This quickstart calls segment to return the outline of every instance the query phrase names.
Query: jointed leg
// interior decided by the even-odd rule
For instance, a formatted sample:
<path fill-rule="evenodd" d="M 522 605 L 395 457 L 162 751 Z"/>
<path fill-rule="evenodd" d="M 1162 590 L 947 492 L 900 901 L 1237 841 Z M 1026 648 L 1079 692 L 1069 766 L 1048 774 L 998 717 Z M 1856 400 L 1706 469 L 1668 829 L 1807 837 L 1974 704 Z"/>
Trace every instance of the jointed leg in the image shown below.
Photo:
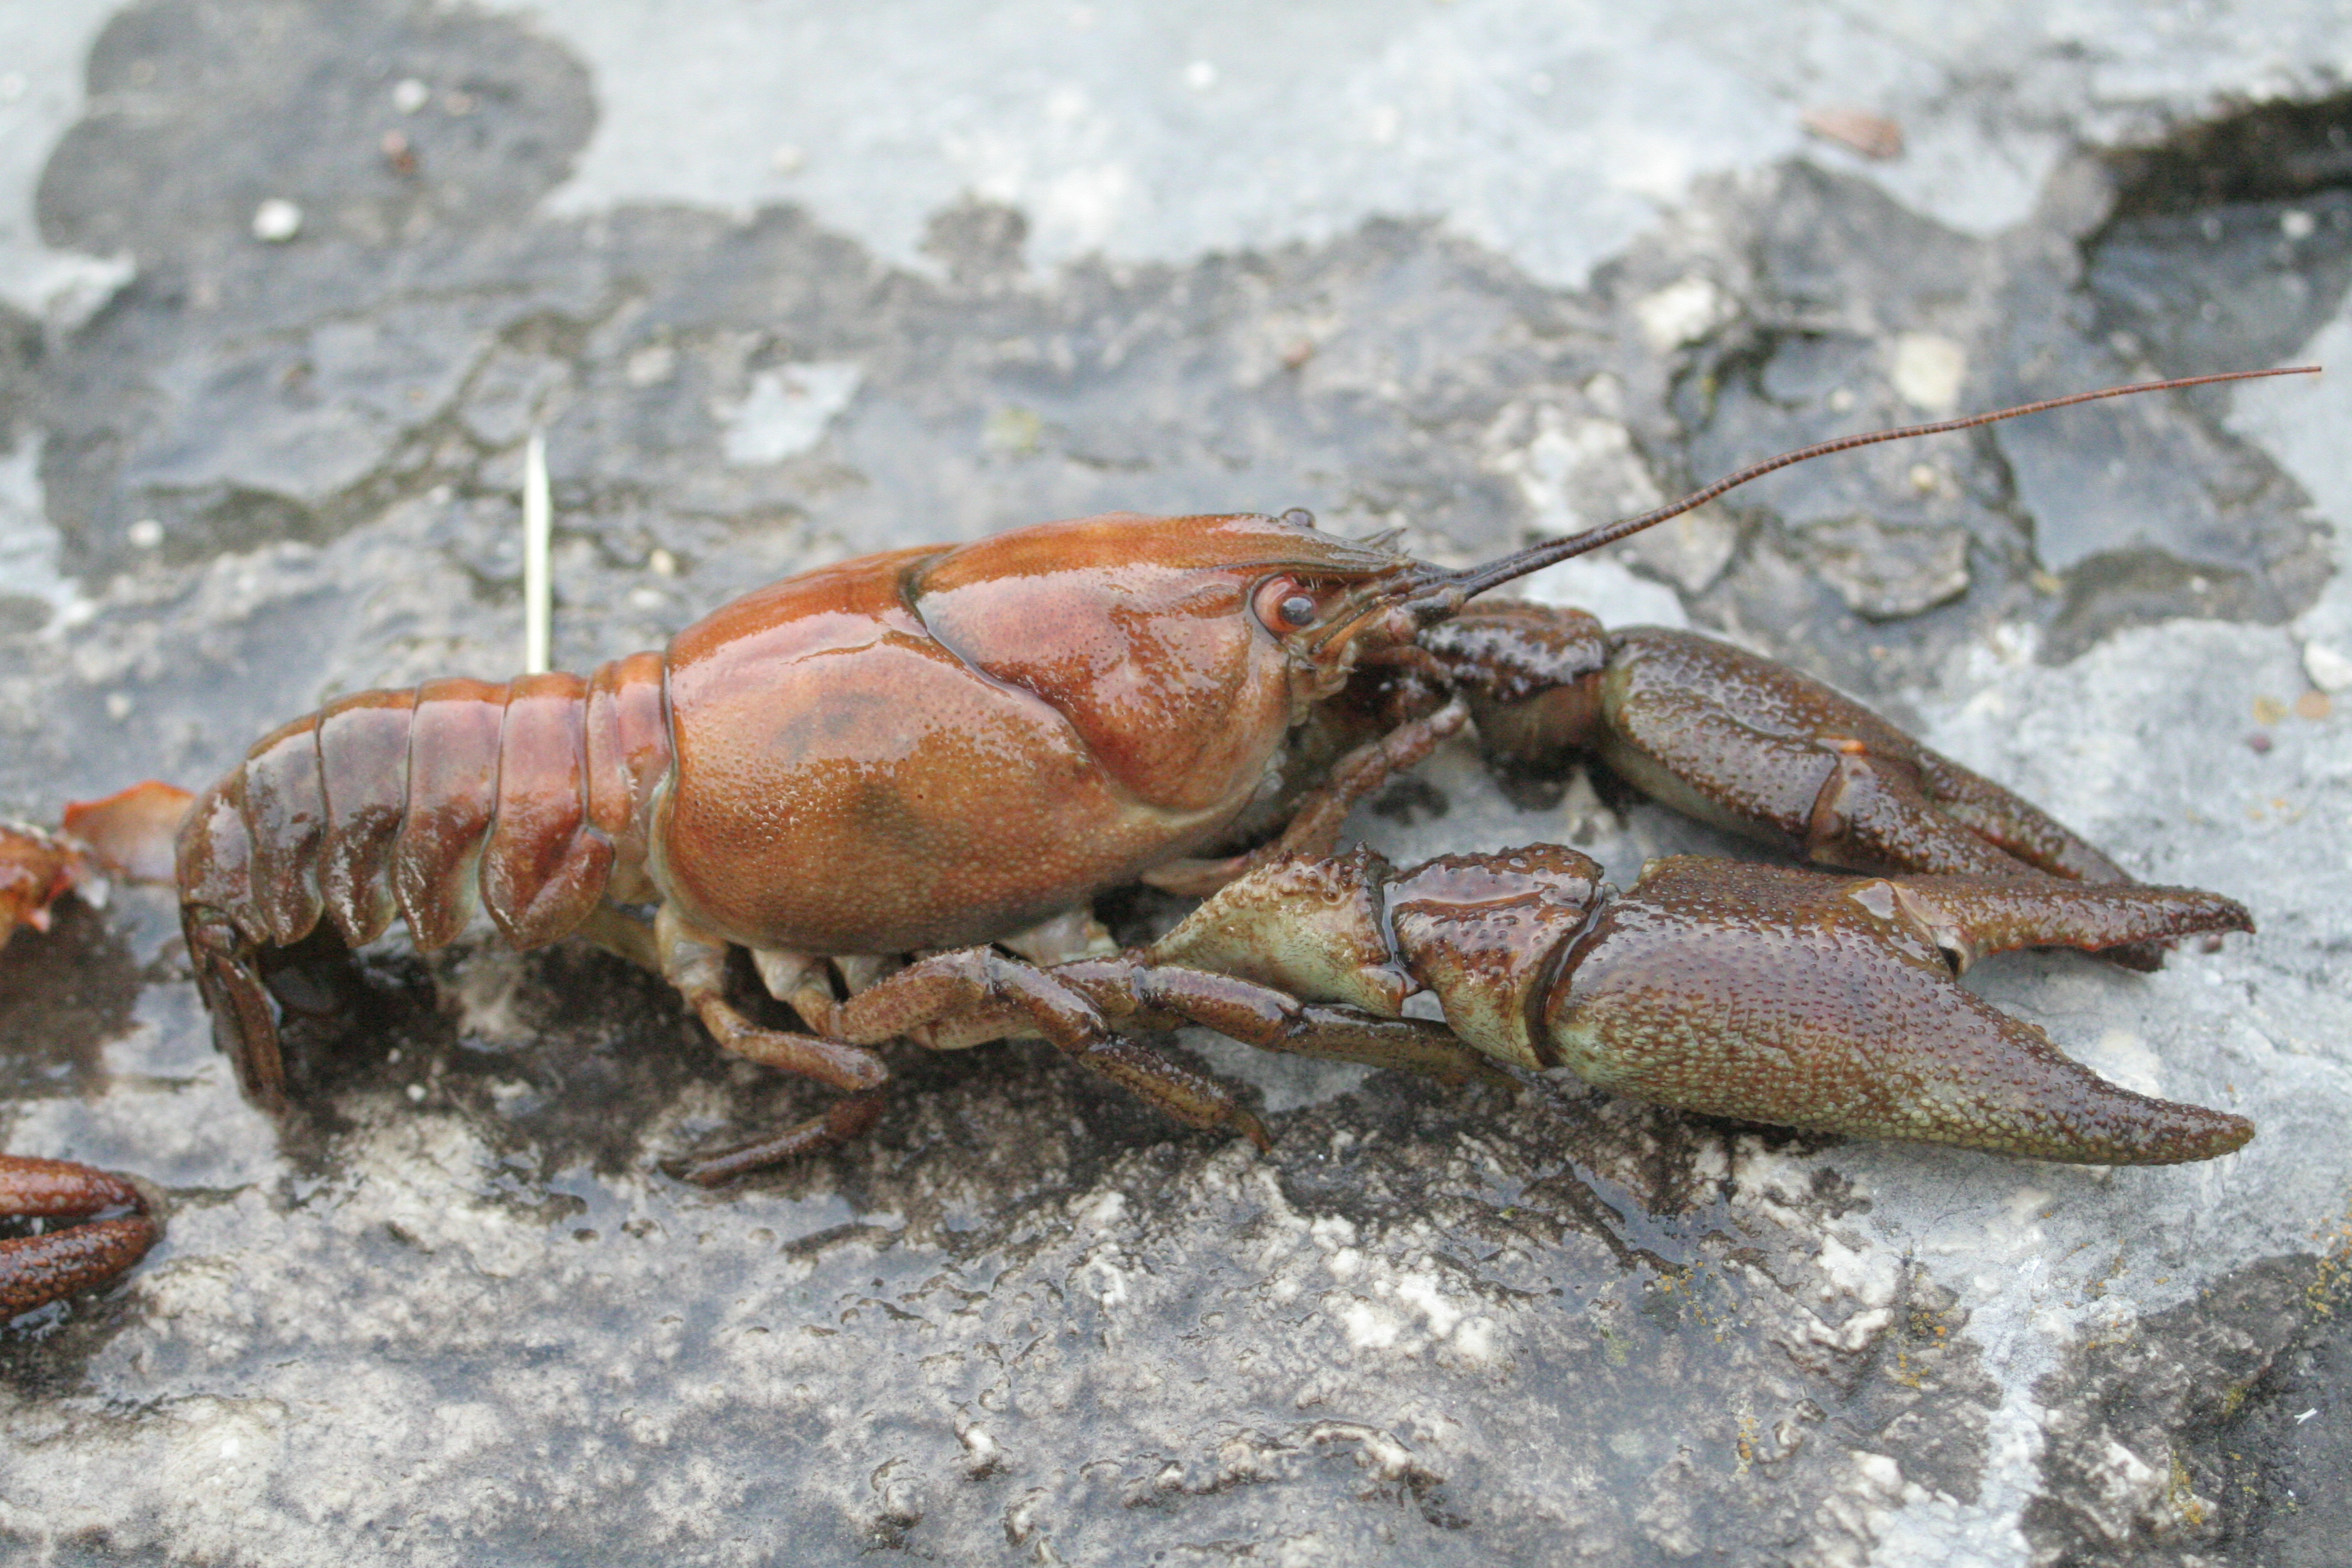
<path fill-rule="evenodd" d="M 835 1039 L 769 1028 L 753 1023 L 725 999 L 727 945 L 692 929 L 666 904 L 656 917 L 653 943 L 661 973 L 674 984 L 722 1047 L 751 1060 L 805 1077 L 849 1092 L 845 1100 L 774 1136 L 730 1150 L 688 1158 L 672 1166 L 677 1175 L 707 1185 L 716 1185 L 746 1173 L 865 1134 L 878 1118 L 887 1068 L 875 1053 Z"/>
<path fill-rule="evenodd" d="M 877 1090 L 846 1096 L 822 1113 L 793 1125 L 780 1134 L 724 1151 L 693 1156 L 673 1163 L 668 1168 L 679 1178 L 713 1187 L 744 1174 L 865 1135 L 879 1118 L 883 1097 Z"/>
<path fill-rule="evenodd" d="M 257 949 L 224 913 L 197 905 L 183 905 L 182 924 L 194 974 L 211 1019 L 216 1047 L 228 1056 L 247 1100 L 268 1112 L 282 1114 L 289 1107 L 276 1005 L 263 980 Z"/>
<path fill-rule="evenodd" d="M 1086 993 L 1052 973 L 984 946 L 925 958 L 839 1005 L 835 1016 L 845 1039 L 870 1044 L 902 1036 L 925 1043 L 934 1026 L 950 1025 L 977 1014 L 1001 1021 L 1016 1013 L 1028 1026 L 1018 1032 L 1040 1034 L 1081 1067 L 1119 1084 L 1176 1118 L 1198 1128 L 1223 1127 L 1248 1137 L 1263 1149 L 1271 1143 L 1261 1123 L 1222 1086 L 1114 1035 L 1099 1009 Z M 965 1035 L 956 1044 L 977 1043 Z M 1079 966 L 1110 961 L 1080 961 Z"/>
<path fill-rule="evenodd" d="M 659 965 L 723 1047 L 738 1055 L 850 1091 L 850 1099 L 772 1138 L 681 1163 L 676 1170 L 685 1178 L 709 1184 L 864 1133 L 877 1116 L 886 1065 L 867 1047 L 903 1037 L 926 1045 L 961 1045 L 1014 1033 L 1039 1033 L 1086 1068 L 1127 1089 L 1191 1126 L 1227 1128 L 1268 1147 L 1264 1126 L 1222 1086 L 1114 1035 L 1087 995 L 1034 965 L 989 948 L 972 948 L 924 959 L 837 1001 L 824 979 L 824 962 L 781 952 L 756 953 L 764 982 L 821 1035 L 766 1028 L 749 1020 L 726 999 L 727 944 L 696 931 L 665 905 L 655 923 Z M 959 1031 L 953 1040 L 938 1040 L 934 1026 Z"/>
<path fill-rule="evenodd" d="M 1277 989 L 1210 972 L 1173 966 L 1132 965 L 1117 981 L 1145 1014 L 1193 1022 L 1261 1049 L 1415 1072 L 1452 1085 L 1474 1080 L 1509 1084 L 1513 1079 L 1441 1025 L 1415 1018 L 1378 1016 L 1349 1006 L 1303 1003 Z"/>
<path fill-rule="evenodd" d="M 1192 1021 L 1260 1048 L 1419 1072 L 1448 1083 L 1512 1080 L 1442 1026 L 1416 1019 L 1382 1017 L 1348 1006 L 1307 1004 L 1271 987 L 1217 973 L 1121 957 L 1078 960 L 1043 971 L 989 948 L 973 948 L 925 959 L 833 1007 L 830 1026 L 849 1040 L 870 1043 L 902 1036 L 936 1048 L 957 1048 L 1022 1034 L 1042 1036 L 1085 1067 L 1193 1126 L 1235 1130 L 1265 1148 L 1270 1142 L 1261 1124 L 1223 1087 L 1111 1033 L 1112 1026 L 1164 1027 Z"/>
<path fill-rule="evenodd" d="M 662 973 L 680 993 L 724 1048 L 755 1062 L 790 1071 L 852 1093 L 877 1089 L 887 1079 L 887 1069 L 877 1055 L 839 1039 L 769 1028 L 751 1022 L 725 999 L 727 944 L 694 930 L 665 905 L 656 918 L 656 938 Z"/>

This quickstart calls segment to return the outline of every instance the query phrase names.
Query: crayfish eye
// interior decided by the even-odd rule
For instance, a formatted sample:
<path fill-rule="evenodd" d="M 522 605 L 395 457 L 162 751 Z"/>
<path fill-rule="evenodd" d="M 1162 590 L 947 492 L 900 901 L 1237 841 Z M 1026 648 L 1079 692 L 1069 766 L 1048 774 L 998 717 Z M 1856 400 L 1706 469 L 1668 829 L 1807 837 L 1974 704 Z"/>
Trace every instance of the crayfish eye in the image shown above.
<path fill-rule="evenodd" d="M 1318 601 L 1297 578 L 1277 575 L 1260 584 L 1254 595 L 1253 606 L 1261 622 L 1276 636 L 1288 636 L 1314 625 L 1319 609 Z"/>

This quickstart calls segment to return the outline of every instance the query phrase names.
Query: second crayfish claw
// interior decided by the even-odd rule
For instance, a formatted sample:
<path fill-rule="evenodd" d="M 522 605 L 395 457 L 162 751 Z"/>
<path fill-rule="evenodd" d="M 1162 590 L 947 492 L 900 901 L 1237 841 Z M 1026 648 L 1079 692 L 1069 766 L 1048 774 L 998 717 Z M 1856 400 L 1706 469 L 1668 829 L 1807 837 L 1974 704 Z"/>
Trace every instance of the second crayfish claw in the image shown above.
<path fill-rule="evenodd" d="M 1433 992 L 1456 1037 L 1481 1057 L 1527 1070 L 1562 1068 L 1611 1091 L 1685 1110 L 1834 1133 L 1940 1143 L 2012 1155 L 2094 1163 L 2166 1163 L 2212 1158 L 2239 1149 L 2254 1132 L 2242 1117 L 2125 1090 L 2062 1054 L 2044 1032 L 1962 989 L 1956 977 L 1979 956 L 2030 946 L 2098 949 L 2252 926 L 2242 905 L 2215 893 L 2185 888 L 1961 876 L 1854 877 L 1688 856 L 1655 860 L 1621 894 L 1576 850 L 1541 844 L 1496 854 L 1447 856 L 1400 871 L 1367 849 L 1333 858 L 1297 857 L 1257 869 L 1210 900 L 1162 940 L 1114 959 L 1078 960 L 1052 971 L 1110 1015 L 1200 1021 L 1259 1045 L 1381 1060 L 1370 1051 L 1329 1048 L 1350 1016 L 1397 1020 L 1408 994 Z"/>

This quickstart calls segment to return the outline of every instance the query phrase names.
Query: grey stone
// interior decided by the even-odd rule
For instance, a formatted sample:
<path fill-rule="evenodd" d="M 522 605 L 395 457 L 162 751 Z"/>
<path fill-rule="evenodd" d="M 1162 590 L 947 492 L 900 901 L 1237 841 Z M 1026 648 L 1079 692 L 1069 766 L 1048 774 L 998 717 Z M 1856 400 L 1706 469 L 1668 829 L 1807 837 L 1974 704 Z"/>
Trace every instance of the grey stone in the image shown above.
<path fill-rule="evenodd" d="M 2134 874 L 2243 894 L 2263 930 L 2143 978 L 2044 954 L 1981 966 L 1969 983 L 2129 1087 L 2243 1110 L 2263 1131 L 2243 1153 L 2199 1168 L 2100 1171 L 1803 1137 L 1643 1108 L 1555 1080 L 1465 1091 L 1175 1040 L 1255 1093 L 1277 1135 L 1271 1154 L 1175 1129 L 1034 1044 L 890 1058 L 899 1082 L 872 1138 L 712 1194 L 663 1174 L 667 1157 L 811 1113 L 823 1092 L 720 1058 L 662 985 L 585 948 L 372 952 L 326 1014 L 293 1026 L 299 1108 L 277 1124 L 240 1103 L 189 984 L 168 897 L 135 889 L 0 952 L 5 1146 L 138 1172 L 168 1200 L 167 1241 L 122 1286 L 15 1324 L 0 1341 L 0 1537 L 49 1561 L 799 1563 L 883 1547 L 953 1562 L 1332 1558 L 1449 1563 L 2324 1561 L 2342 1443 L 2346 1040 L 2347 715 L 2298 710 L 2311 646 L 2352 647 L 2336 523 L 2352 514 L 2341 378 L 1854 453 L 1739 490 L 1677 548 L 1643 540 L 1529 589 L 1728 634 L 1845 684 L 2111 848 Z M 7 533 L 0 625 L 0 808 L 33 818 L 152 773 L 200 784 L 284 718 L 360 687 L 512 670 L 520 657 L 519 443 L 543 427 L 556 489 L 557 661 L 579 668 L 663 639 L 730 595 L 807 565 L 1058 514 L 1296 505 L 1458 562 L 1847 430 L 2248 353 L 2352 355 L 2325 168 L 2302 190 L 2228 184 L 2326 149 L 2327 6 L 2233 4 L 2167 39 L 2113 15 L 1997 4 L 1787 20 L 1693 3 L 1650 18 L 1496 4 L 1202 16 L 1013 5 L 991 18 L 770 4 L 548 12 L 148 0 L 98 32 L 87 103 L 58 92 L 36 246 L 0 237 L 0 499 Z M 1459 744 L 1350 825 L 1394 858 L 1568 837 L 1628 880 L 1654 854 L 1758 852 L 1579 776 L 1509 794 Z M 1902 120 L 1910 153 L 1873 165 L 1797 138 L 1825 79 Z M 43 311 L 55 267 L 122 254 L 136 273 L 86 321 Z M 1860 517 L 1848 587 L 1825 582 L 1808 543 Z M 2294 113 L 2212 118 L 2252 82 L 2306 92 Z M 247 226 L 264 195 L 301 206 L 300 233 L 266 246 Z M 1131 934 L 1179 907 L 1129 889 L 1102 912 Z M 1958 552 L 1969 570 L 1951 602 L 1906 612 Z"/>
<path fill-rule="evenodd" d="M 1971 536 L 1963 529 L 1889 528 L 1866 516 L 1809 525 L 1799 533 L 1798 550 L 1856 614 L 1874 620 L 1913 616 L 1965 594 L 1969 583 L 1967 557 Z"/>

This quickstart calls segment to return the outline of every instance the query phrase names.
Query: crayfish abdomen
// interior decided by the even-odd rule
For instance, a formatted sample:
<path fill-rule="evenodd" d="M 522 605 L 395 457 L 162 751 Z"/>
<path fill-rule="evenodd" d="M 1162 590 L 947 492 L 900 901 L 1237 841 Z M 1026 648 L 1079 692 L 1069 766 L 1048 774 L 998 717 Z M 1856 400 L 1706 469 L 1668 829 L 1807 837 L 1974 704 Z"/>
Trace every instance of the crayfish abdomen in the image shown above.
<path fill-rule="evenodd" d="M 406 921 L 421 951 L 455 942 L 479 909 L 513 946 L 539 946 L 575 931 L 644 858 L 646 805 L 671 763 L 659 654 L 641 654 L 606 664 L 587 679 L 559 671 L 497 684 L 457 679 L 348 696 L 275 731 L 194 802 L 178 842 L 183 923 L 200 984 L 247 1091 L 265 1104 L 283 1100 L 274 1017 L 257 965 L 259 952 L 300 942 L 325 918 L 353 948 L 382 936 L 396 914 Z"/>

